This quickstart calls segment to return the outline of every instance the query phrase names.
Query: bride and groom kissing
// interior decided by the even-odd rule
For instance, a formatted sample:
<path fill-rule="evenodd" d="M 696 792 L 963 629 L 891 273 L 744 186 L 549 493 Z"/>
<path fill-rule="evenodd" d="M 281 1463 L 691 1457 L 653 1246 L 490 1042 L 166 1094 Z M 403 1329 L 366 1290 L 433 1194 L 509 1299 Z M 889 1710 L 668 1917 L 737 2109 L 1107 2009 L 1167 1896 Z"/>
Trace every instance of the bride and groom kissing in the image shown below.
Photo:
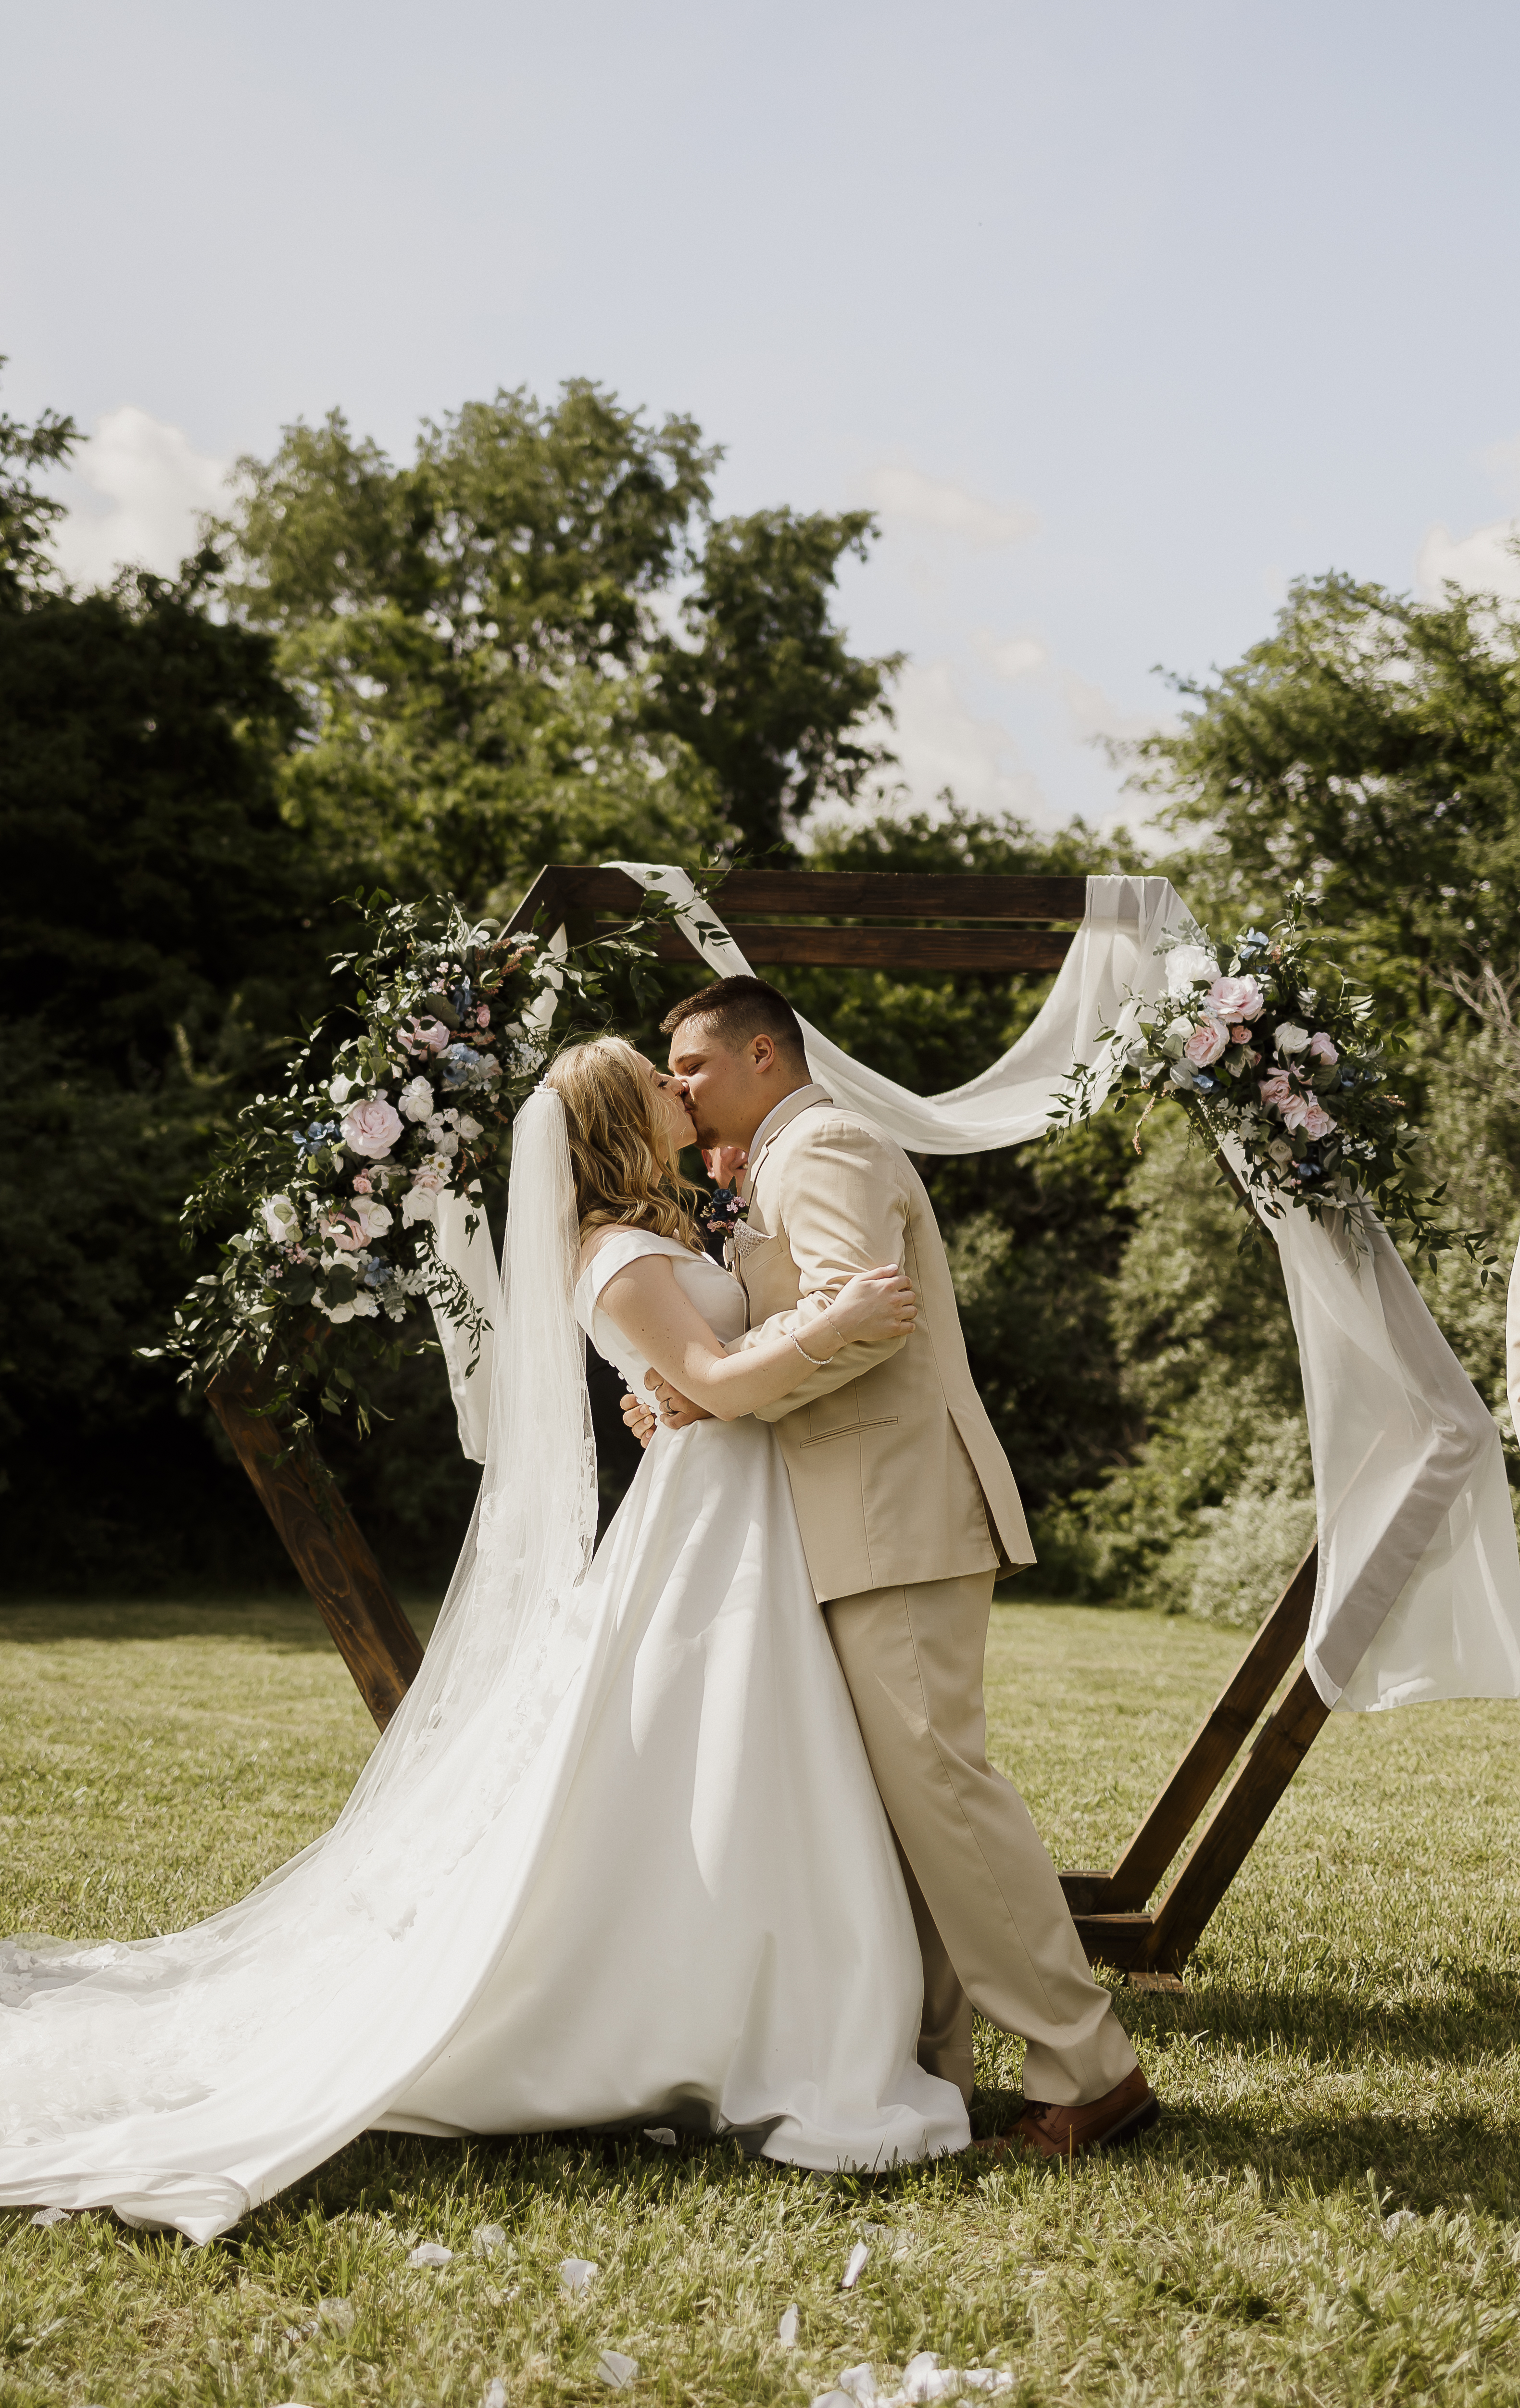
<path fill-rule="evenodd" d="M 710 984 L 667 1014 L 668 1073 L 614 1036 L 566 1047 L 517 1116 L 484 1475 L 475 1518 L 423 1667 L 333 1828 L 237 1904 L 184 1931 L 123 1944 L 0 1942 L 0 2205 L 99 2206 L 205 2241 L 368 2128 L 454 2136 L 654 2124 L 734 2135 L 748 2152 L 821 2171 L 879 2168 L 969 2145 L 973 2009 L 1025 2041 L 1024 2113 L 986 2146 L 1048 2158 L 1132 2140 L 1159 2112 L 1106 1990 L 1092 1979 L 1057 1878 L 1021 1799 L 986 1761 L 982 1661 L 995 1577 L 1033 1560 L 1014 1480 L 971 1382 L 944 1250 L 925 1187 L 902 1151 L 810 1081 L 797 1021 L 773 987 L 748 977 Z M 585 1338 L 624 1377 L 627 1418 L 658 1391 L 638 1474 L 596 1548 Z M 695 1141 L 720 1161 L 745 1157 L 745 1208 L 725 1269 L 704 1252 L 679 1154 Z"/>

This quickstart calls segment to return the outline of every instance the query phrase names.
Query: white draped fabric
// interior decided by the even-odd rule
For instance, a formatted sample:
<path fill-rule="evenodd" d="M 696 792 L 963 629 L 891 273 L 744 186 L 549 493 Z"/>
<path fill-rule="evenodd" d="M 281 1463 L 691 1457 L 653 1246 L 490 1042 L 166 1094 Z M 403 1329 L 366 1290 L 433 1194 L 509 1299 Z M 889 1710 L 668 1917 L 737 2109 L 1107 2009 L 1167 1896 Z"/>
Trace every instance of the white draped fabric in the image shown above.
<path fill-rule="evenodd" d="M 1305 1660 L 1326 1703 L 1358 1712 L 1450 1698 L 1520 1696 L 1520 1564 L 1498 1426 L 1446 1342 L 1387 1235 L 1375 1224 L 1361 1248 L 1294 1208 L 1265 1224 L 1279 1250 L 1299 1347 L 1318 1504 L 1320 1570 Z M 921 1097 L 856 1061 L 804 1022 L 811 1075 L 913 1153 L 980 1152 L 1027 1141 L 1050 1128 L 1057 1095 L 1073 1064 L 1096 1061 L 1103 1027 L 1120 1027 L 1166 984 L 1161 938 L 1197 933 L 1190 912 L 1166 879 L 1103 877 L 1088 880 L 1086 913 L 1044 1007 L 1017 1043 L 974 1080 L 943 1095 Z M 660 865 L 618 863 L 635 878 L 690 905 L 680 921 L 715 976 L 743 974 L 750 968 L 739 947 L 682 871 Z"/>

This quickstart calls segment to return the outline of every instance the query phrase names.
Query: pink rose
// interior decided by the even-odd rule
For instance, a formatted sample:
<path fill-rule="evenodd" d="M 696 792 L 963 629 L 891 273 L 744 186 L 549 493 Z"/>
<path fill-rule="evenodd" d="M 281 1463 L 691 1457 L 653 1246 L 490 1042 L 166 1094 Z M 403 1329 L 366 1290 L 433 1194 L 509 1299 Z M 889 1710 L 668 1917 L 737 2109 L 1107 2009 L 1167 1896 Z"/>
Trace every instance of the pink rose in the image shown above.
<path fill-rule="evenodd" d="M 326 1216 L 321 1226 L 323 1235 L 330 1239 L 343 1250 L 355 1251 L 363 1247 L 366 1242 L 364 1233 L 357 1219 L 346 1214 Z"/>
<path fill-rule="evenodd" d="M 371 1194 L 371 1182 L 367 1173 L 362 1172 L 354 1175 L 352 1184 L 355 1194 L 366 1196 Z"/>
<path fill-rule="evenodd" d="M 1232 1021 L 1252 1021 L 1260 1014 L 1264 1000 L 1258 982 L 1252 976 L 1222 976 L 1212 982 L 1205 998 L 1207 1006 L 1222 1018 Z"/>
<path fill-rule="evenodd" d="M 1339 1060 L 1338 1051 L 1333 1041 L 1326 1032 L 1318 1032 L 1312 1039 L 1310 1052 L 1312 1056 L 1326 1066 L 1335 1066 Z"/>
<path fill-rule="evenodd" d="M 403 1133 L 403 1123 L 394 1108 L 382 1098 L 372 1098 L 351 1107 L 341 1122 L 341 1132 L 344 1141 L 351 1152 L 377 1160 L 385 1157 Z"/>
<path fill-rule="evenodd" d="M 1190 1064 L 1199 1068 L 1206 1067 L 1215 1062 L 1226 1050 L 1228 1040 L 1227 1031 L 1220 1023 L 1211 1018 L 1199 1022 L 1186 1040 L 1183 1049 L 1184 1056 Z"/>
<path fill-rule="evenodd" d="M 399 1042 L 414 1054 L 422 1052 L 441 1053 L 451 1041 L 451 1032 L 437 1019 L 419 1019 L 414 1016 L 410 1020 L 408 1028 L 397 1032 Z"/>
<path fill-rule="evenodd" d="M 1284 1125 L 1291 1129 L 1299 1129 L 1312 1140 L 1320 1139 L 1329 1134 L 1337 1125 L 1317 1100 L 1312 1097 L 1294 1096 L 1282 1107 Z"/>
<path fill-rule="evenodd" d="M 489 1008 L 482 1006 L 477 1009 L 476 1017 L 477 1025 L 483 1029 L 489 1027 L 491 1019 Z"/>
<path fill-rule="evenodd" d="M 1230 1043 L 1237 1045 L 1244 1045 L 1249 1042 L 1250 1031 L 1248 1026 L 1242 1024 L 1230 1026 L 1229 1032 Z"/>
<path fill-rule="evenodd" d="M 1264 1107 L 1284 1112 L 1288 1105 L 1298 1100 L 1288 1073 L 1283 1070 L 1274 1071 L 1266 1081 L 1260 1082 L 1260 1094 Z"/>

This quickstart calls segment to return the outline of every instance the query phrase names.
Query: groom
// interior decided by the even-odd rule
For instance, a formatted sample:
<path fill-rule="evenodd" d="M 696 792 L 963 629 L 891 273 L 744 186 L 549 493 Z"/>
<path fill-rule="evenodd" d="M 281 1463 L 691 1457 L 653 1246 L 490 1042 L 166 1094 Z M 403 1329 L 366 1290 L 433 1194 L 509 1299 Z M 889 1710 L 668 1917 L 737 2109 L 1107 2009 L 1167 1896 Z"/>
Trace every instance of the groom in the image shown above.
<path fill-rule="evenodd" d="M 982 1673 L 994 1577 L 1034 1561 L 1015 1482 L 971 1380 L 946 1256 L 926 1191 L 902 1150 L 810 1081 L 799 1025 L 786 1000 L 764 981 L 743 976 L 718 981 L 673 1008 L 662 1024 L 700 1144 L 719 1177 L 745 1163 L 744 1211 L 731 1240 L 733 1266 L 748 1296 L 749 1342 L 785 1332 L 806 1354 L 809 1324 L 854 1271 L 895 1261 L 913 1283 L 921 1312 L 912 1339 L 848 1345 L 758 1416 L 776 1425 L 813 1580 L 901 1857 L 925 1964 L 921 2063 L 972 2094 L 972 2009 L 1025 2039 L 1025 2112 L 996 2145 L 1053 2157 L 1132 2139 L 1159 2111 L 1105 1989 L 1094 1982 L 1054 1869 L 1019 1794 L 986 1764 Z M 661 1385 L 661 1416 L 674 1428 L 701 1416 L 686 1399 Z"/>

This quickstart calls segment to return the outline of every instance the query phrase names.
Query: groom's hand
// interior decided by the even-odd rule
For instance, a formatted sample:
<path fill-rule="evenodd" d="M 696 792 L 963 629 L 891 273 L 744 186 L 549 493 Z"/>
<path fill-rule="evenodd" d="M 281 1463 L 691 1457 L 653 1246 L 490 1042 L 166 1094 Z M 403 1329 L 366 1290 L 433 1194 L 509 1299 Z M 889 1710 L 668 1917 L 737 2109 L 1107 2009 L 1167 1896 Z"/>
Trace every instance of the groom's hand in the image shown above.
<path fill-rule="evenodd" d="M 652 1368 L 645 1373 L 645 1387 L 655 1393 L 660 1426 L 672 1430 L 679 1430 L 711 1416 L 707 1410 L 693 1402 L 665 1380 Z"/>

